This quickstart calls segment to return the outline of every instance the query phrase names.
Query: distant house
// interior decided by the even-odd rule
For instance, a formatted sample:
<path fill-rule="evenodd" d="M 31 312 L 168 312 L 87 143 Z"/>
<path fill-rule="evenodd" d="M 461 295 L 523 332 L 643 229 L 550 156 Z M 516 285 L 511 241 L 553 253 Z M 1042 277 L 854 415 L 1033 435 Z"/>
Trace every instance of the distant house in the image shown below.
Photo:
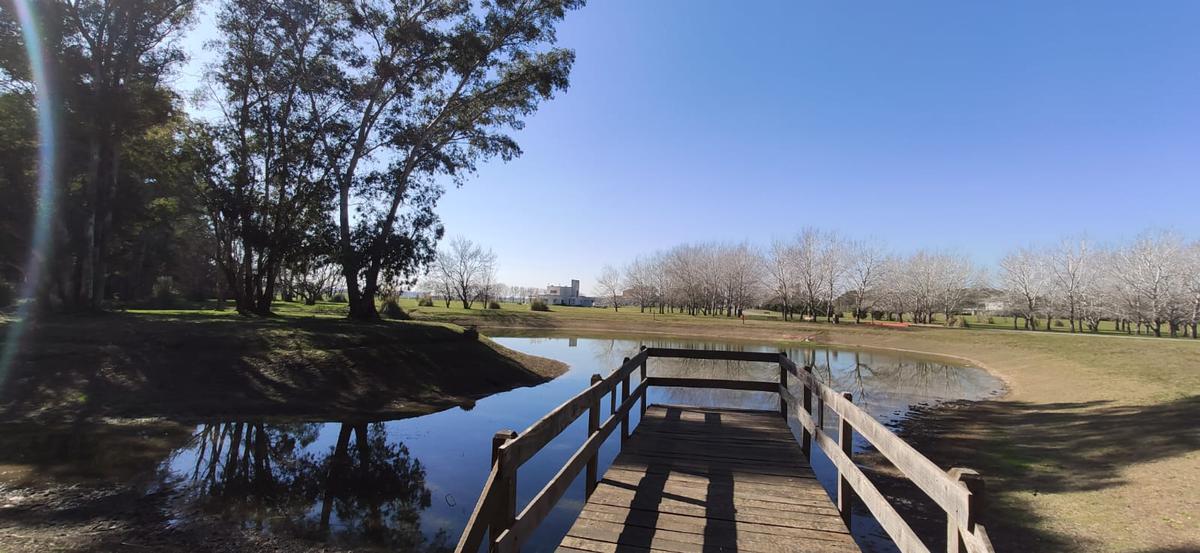
<path fill-rule="evenodd" d="M 1003 291 L 989 288 L 983 288 L 970 291 L 969 298 L 964 309 L 964 314 L 979 315 L 987 314 L 991 315 L 1003 313 L 1009 311 L 1009 303 Z"/>
<path fill-rule="evenodd" d="M 544 301 L 550 305 L 558 305 L 590 307 L 594 305 L 594 298 L 580 295 L 580 280 L 572 279 L 570 286 L 556 285 L 548 285 L 545 293 L 537 296 L 537 299 Z"/>

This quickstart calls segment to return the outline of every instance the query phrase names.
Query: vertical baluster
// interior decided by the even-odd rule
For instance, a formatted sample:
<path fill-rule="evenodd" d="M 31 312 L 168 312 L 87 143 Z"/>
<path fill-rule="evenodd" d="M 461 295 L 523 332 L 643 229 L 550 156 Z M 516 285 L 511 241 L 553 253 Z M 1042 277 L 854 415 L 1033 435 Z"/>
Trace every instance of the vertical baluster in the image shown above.
<path fill-rule="evenodd" d="M 968 532 L 975 532 L 975 524 L 978 519 L 986 489 L 984 481 L 978 472 L 968 468 L 953 468 L 948 471 L 949 476 L 969 491 L 967 519 L 965 526 Z M 947 553 L 967 553 L 966 545 L 961 532 L 959 521 L 952 515 L 948 514 L 947 529 Z"/>
<path fill-rule="evenodd" d="M 644 388 L 640 400 L 640 416 L 644 418 L 647 408 L 647 404 L 648 388 Z M 643 384 L 646 380 L 647 376 L 647 363 L 648 357 L 643 357 L 640 367 L 640 378 L 639 385 Z M 644 346 L 640 346 L 640 351 L 644 352 L 647 348 Z"/>
<path fill-rule="evenodd" d="M 502 532 L 510 528 L 515 519 L 516 511 L 516 467 L 507 462 L 499 449 L 506 442 L 517 437 L 517 432 L 510 430 L 501 430 L 494 434 L 492 442 L 492 464 L 499 464 L 499 477 L 496 483 L 496 503 L 489 526 L 490 551 L 495 549 L 495 542 Z"/>
<path fill-rule="evenodd" d="M 589 409 L 588 418 L 588 433 L 585 439 L 589 439 L 598 432 L 600 424 L 600 399 L 603 395 L 598 393 L 593 395 Z M 590 497 L 596 486 L 598 481 L 598 453 L 592 455 L 587 464 L 586 473 L 586 497 Z M 591 383 L 593 386 L 604 379 L 598 374 L 591 375 Z"/>
<path fill-rule="evenodd" d="M 809 385 L 809 381 L 811 381 L 812 369 L 811 365 L 807 365 L 803 368 L 810 377 L 803 382 L 802 387 L 802 407 L 805 412 L 809 414 L 810 419 L 814 420 L 812 406 L 812 390 Z M 803 454 L 811 461 L 812 455 L 811 449 L 812 435 L 806 426 L 802 431 L 801 445 Z"/>
<path fill-rule="evenodd" d="M 837 506 L 845 523 L 849 529 L 851 518 L 851 512 L 853 501 L 853 490 L 843 474 L 839 469 L 837 483 Z M 854 429 L 844 415 L 840 417 L 840 423 L 838 440 L 841 451 L 848 459 L 853 459 L 853 441 Z M 844 391 L 841 396 L 848 402 L 852 402 L 852 394 Z"/>
<path fill-rule="evenodd" d="M 783 361 L 787 356 L 786 352 L 780 352 L 781 360 L 779 364 L 779 383 L 780 387 L 779 400 L 780 404 L 779 408 L 781 417 L 787 420 L 787 411 L 788 407 L 785 393 L 787 390 L 788 384 L 787 369 L 785 364 Z"/>
<path fill-rule="evenodd" d="M 629 363 L 630 358 L 625 357 L 622 364 L 621 393 L 621 406 L 624 406 L 629 397 L 630 374 L 633 371 L 625 369 L 625 365 Z M 620 442 L 623 447 L 629 436 L 629 414 L 627 411 L 621 419 L 621 437 Z"/>

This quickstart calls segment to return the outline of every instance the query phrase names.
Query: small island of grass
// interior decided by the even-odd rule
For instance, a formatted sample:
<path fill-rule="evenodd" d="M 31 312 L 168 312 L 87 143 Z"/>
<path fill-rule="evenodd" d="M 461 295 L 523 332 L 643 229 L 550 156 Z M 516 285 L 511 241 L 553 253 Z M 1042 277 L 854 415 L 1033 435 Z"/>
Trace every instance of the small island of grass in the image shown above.
<path fill-rule="evenodd" d="M 235 415 L 242 417 L 324 417 L 369 416 L 376 419 L 419 415 L 458 405 L 469 406 L 477 399 L 505 390 L 542 383 L 566 371 L 563 363 L 516 352 L 454 324 L 416 321 L 354 322 L 321 313 L 336 306 L 294 307 L 282 303 L 278 318 L 245 318 L 230 312 L 204 309 L 143 311 L 38 318 L 12 367 L 0 400 L 0 415 L 6 419 L 73 420 L 82 417 L 159 417 L 184 420 Z M 1 327 L 7 333 L 17 324 L 9 321 Z"/>

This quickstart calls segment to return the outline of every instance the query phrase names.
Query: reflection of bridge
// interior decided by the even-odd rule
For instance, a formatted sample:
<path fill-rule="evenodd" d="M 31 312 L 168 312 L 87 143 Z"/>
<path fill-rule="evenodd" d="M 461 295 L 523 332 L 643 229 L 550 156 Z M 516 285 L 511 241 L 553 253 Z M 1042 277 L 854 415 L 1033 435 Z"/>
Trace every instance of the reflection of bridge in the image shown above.
<path fill-rule="evenodd" d="M 850 394 L 835 393 L 783 354 L 651 348 L 644 350 L 607 376 L 593 375 L 591 386 L 521 432 L 499 431 L 493 441 L 493 467 L 455 553 L 476 553 L 486 540 L 490 550 L 502 553 L 518 551 L 550 513 L 578 475 L 586 470 L 587 503 L 559 547 L 559 551 L 605 553 L 660 551 L 674 553 L 723 551 L 788 552 L 859 551 L 848 531 L 852 503 L 861 502 L 903 553 L 930 551 L 884 495 L 880 493 L 852 459 L 852 437 L 856 431 L 893 464 L 898 471 L 946 513 L 948 552 L 992 553 L 985 529 L 977 522 L 983 485 L 977 474 L 967 469 L 942 470 L 850 401 Z M 588 415 L 588 438 L 559 471 L 523 509 L 516 509 L 516 470 L 584 413 Z M 646 394 L 649 386 L 725 389 L 779 393 L 779 412 L 647 405 Z M 779 381 L 727 380 L 647 376 L 647 359 L 665 357 L 778 363 Z M 808 464 L 814 441 L 837 469 L 836 495 L 831 503 Z M 601 480 L 597 478 L 599 448 L 619 426 L 621 452 Z M 817 420 L 828 407 L 839 419 L 837 437 L 830 437 Z M 794 416 L 802 430 L 797 444 L 786 417 Z M 641 419 L 636 431 L 630 433 L 630 411 L 640 409 Z M 608 418 L 601 420 L 604 396 L 608 396 Z M 637 371 L 636 387 L 629 389 Z"/>

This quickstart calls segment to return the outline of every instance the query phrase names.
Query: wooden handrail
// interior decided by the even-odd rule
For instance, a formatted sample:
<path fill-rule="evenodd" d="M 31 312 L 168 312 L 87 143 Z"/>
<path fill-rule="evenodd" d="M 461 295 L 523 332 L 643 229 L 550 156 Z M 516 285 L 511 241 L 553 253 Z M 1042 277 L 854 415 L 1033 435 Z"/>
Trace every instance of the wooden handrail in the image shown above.
<path fill-rule="evenodd" d="M 779 393 L 781 415 L 794 414 L 801 425 L 803 454 L 811 457 L 811 442 L 815 442 L 837 468 L 837 506 L 849 526 L 851 503 L 860 500 L 904 553 L 929 553 L 929 549 L 852 460 L 852 439 L 856 431 L 947 513 L 948 553 L 994 553 L 985 529 L 978 521 L 984 482 L 970 469 L 942 470 L 856 405 L 848 394 L 839 394 L 818 380 L 807 366 L 801 369 L 783 353 L 742 352 L 643 347 L 637 355 L 627 359 L 607 377 L 593 375 L 591 385 L 516 435 L 499 433 L 494 444 L 493 467 L 455 553 L 476 553 L 484 542 L 483 533 L 490 528 L 490 549 L 497 553 L 517 552 L 554 508 L 575 478 L 586 468 L 586 493 L 590 496 L 597 479 L 597 456 L 602 444 L 620 426 L 622 445 L 630 433 L 630 412 L 640 403 L 640 413 L 645 415 L 647 390 L 650 386 L 739 390 Z M 588 438 L 518 515 L 515 511 L 515 481 L 517 469 L 588 410 Z M 647 360 L 654 357 L 779 363 L 779 382 L 646 376 Z M 812 396 L 839 416 L 839 431 L 836 441 L 814 419 Z M 610 416 L 600 423 L 600 404 L 605 395 L 610 395 Z M 803 392 L 799 399 L 789 390 L 789 374 L 794 375 Z M 638 385 L 630 392 L 630 378 L 634 370 L 641 372 Z M 620 388 L 620 402 L 615 398 Z"/>
<path fill-rule="evenodd" d="M 564 430 L 604 395 L 614 389 L 621 380 L 627 378 L 646 357 L 646 352 L 642 351 L 636 356 L 627 360 L 623 365 L 601 381 L 592 385 L 579 394 L 569 399 L 519 434 L 517 438 L 504 445 L 501 449 L 505 464 L 522 465 Z"/>
<path fill-rule="evenodd" d="M 952 553 L 994 553 L 985 531 L 977 521 L 980 508 L 977 496 L 982 494 L 982 479 L 977 479 L 979 489 L 973 490 L 958 481 L 958 477 L 943 470 L 856 405 L 818 380 L 807 366 L 803 371 L 784 354 L 780 354 L 780 365 L 799 379 L 806 393 L 812 392 L 840 418 L 839 440 L 835 441 L 813 420 L 811 410 L 807 407 L 795 410 L 806 435 L 811 433 L 838 470 L 840 483 L 844 480 L 867 507 L 902 552 L 929 552 L 927 548 L 893 507 L 845 453 L 842 443 L 855 431 L 860 434 L 907 478 L 947 513 L 949 536 L 952 531 L 959 536 L 947 550 Z M 781 401 L 795 405 L 796 399 L 786 387 L 780 385 Z"/>
<path fill-rule="evenodd" d="M 674 348 L 649 348 L 645 351 L 649 357 L 664 358 L 677 358 L 758 362 L 779 363 L 779 353 L 751 352 L 712 350 L 678 349 Z"/>

